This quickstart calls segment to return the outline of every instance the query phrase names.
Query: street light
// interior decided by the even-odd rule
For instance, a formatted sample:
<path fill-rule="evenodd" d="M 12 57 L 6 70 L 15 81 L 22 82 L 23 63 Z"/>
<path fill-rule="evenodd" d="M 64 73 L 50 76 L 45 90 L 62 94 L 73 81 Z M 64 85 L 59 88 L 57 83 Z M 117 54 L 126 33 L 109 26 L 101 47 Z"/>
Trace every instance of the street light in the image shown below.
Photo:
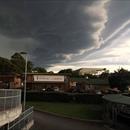
<path fill-rule="evenodd" d="M 24 93 L 23 106 L 23 110 L 25 110 L 26 102 L 26 90 L 27 76 L 27 53 L 25 52 L 20 52 L 21 55 L 25 55 L 25 72 L 24 76 L 25 74 L 24 78 L 25 76 L 24 81 Z"/>

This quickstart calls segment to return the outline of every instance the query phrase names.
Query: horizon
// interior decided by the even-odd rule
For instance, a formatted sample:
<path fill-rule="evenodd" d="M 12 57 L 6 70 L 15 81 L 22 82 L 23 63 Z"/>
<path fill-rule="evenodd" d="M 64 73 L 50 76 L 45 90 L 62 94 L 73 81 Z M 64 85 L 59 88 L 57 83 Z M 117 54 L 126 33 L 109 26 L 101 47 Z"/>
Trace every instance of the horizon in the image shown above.
<path fill-rule="evenodd" d="M 92 66 L 94 67 L 90 66 L 83 66 L 85 67 L 81 67 L 73 68 L 73 69 L 70 67 L 66 68 L 65 66 L 65 68 L 61 68 L 60 70 L 60 68 L 52 70 L 51 69 L 47 69 L 47 72 L 54 71 L 52 72 L 57 73 L 61 70 L 68 69 L 72 69 L 74 71 L 80 69 L 85 68 L 89 69 L 87 68 L 106 68 L 104 69 L 109 70 L 110 73 L 112 73 L 116 71 L 117 71 L 122 68 L 126 70 L 130 71 L 130 70 L 129 66 L 108 66 L 110 67 L 106 66 Z"/>

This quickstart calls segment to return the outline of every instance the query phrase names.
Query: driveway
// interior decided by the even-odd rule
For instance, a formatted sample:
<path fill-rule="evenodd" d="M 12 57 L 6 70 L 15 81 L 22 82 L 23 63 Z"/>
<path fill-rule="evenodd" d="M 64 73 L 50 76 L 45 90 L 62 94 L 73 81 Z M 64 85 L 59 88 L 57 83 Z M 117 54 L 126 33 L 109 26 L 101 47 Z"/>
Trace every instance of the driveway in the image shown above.
<path fill-rule="evenodd" d="M 66 118 L 64 118 L 56 116 L 50 114 L 44 113 L 37 111 L 35 111 L 34 114 L 34 120 L 35 124 L 31 130 L 106 130 L 106 128 L 104 128 L 102 124 L 92 123 L 88 123 L 81 121 L 74 120 Z"/>

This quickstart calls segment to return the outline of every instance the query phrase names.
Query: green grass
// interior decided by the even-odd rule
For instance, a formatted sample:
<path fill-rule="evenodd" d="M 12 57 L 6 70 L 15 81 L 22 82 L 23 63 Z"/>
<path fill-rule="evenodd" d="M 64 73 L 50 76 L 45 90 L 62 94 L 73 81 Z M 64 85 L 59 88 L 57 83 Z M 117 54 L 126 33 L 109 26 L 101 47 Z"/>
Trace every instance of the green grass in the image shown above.
<path fill-rule="evenodd" d="M 102 114 L 102 107 L 99 105 L 94 105 L 84 104 L 68 103 L 59 103 L 43 102 L 28 102 L 27 104 L 31 106 L 34 106 L 35 109 L 38 109 L 42 111 L 52 112 L 60 115 L 64 115 L 66 116 L 78 118 L 83 119 L 99 120 L 101 120 Z"/>

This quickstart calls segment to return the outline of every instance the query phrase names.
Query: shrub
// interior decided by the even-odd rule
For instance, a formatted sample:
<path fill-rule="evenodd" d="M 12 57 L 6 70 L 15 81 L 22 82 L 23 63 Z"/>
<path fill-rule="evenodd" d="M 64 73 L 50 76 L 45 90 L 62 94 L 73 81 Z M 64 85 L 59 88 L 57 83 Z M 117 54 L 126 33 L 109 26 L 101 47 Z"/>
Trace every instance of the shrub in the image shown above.
<path fill-rule="evenodd" d="M 27 92 L 26 96 L 26 100 L 29 101 L 42 101 L 57 102 L 69 102 L 82 103 L 93 104 L 97 104 L 102 103 L 102 96 L 100 95 L 93 95 L 81 93 L 68 93 L 52 92 Z M 23 93 L 22 94 L 23 96 Z"/>

